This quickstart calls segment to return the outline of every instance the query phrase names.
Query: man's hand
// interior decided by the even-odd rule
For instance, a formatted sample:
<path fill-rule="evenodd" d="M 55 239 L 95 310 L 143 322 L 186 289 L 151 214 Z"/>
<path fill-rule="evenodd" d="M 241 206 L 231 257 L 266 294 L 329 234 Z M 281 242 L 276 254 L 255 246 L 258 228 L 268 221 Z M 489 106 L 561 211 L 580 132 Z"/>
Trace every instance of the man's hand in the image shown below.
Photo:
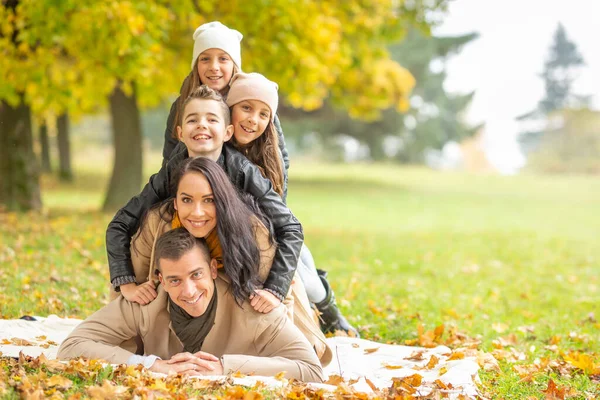
<path fill-rule="evenodd" d="M 120 286 L 120 290 L 124 298 L 129 301 L 138 303 L 142 305 L 148 304 L 154 300 L 157 296 L 155 285 L 153 281 L 148 281 L 144 283 L 139 285 L 135 283 L 131 283 Z"/>
<path fill-rule="evenodd" d="M 189 375 L 223 375 L 223 367 L 219 359 L 212 354 L 201 352 L 193 353 L 186 352 L 176 354 L 168 360 L 156 360 L 150 369 L 151 371 L 168 374 L 170 372 L 174 372 Z"/>
<path fill-rule="evenodd" d="M 251 306 L 257 311 L 263 313 L 268 313 L 278 306 L 281 302 L 276 296 L 269 292 L 264 290 L 258 289 L 250 298 L 251 302 Z"/>

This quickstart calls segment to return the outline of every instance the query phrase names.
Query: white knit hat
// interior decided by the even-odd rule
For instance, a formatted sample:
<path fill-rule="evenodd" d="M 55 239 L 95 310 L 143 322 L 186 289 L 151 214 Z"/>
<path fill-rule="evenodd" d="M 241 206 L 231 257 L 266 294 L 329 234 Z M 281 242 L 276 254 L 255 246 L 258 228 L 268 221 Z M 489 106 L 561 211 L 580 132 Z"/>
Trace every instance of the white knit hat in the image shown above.
<path fill-rule="evenodd" d="M 278 107 L 278 85 L 262 75 L 258 73 L 245 73 L 241 72 L 234 75 L 230 83 L 230 87 L 226 101 L 228 106 L 231 107 L 245 100 L 259 100 L 266 104 L 271 109 L 271 118 L 272 122 Z"/>
<path fill-rule="evenodd" d="M 239 69 L 241 69 L 241 54 L 240 43 L 243 37 L 241 33 L 236 30 L 227 27 L 218 21 L 206 23 L 197 28 L 193 35 L 194 43 L 191 67 L 193 69 L 197 58 L 205 50 L 213 48 L 217 48 L 227 52 Z"/>

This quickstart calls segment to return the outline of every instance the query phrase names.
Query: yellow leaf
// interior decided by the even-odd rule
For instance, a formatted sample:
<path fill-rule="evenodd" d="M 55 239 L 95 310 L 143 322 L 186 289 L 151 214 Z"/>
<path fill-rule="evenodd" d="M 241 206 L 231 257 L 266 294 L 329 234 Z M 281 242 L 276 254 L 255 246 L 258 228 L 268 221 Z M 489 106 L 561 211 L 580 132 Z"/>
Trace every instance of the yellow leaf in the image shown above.
<path fill-rule="evenodd" d="M 375 347 L 377 348 L 372 348 L 366 349 L 364 350 L 364 354 L 370 354 L 375 352 L 380 349 L 378 348 L 380 347 Z"/>
<path fill-rule="evenodd" d="M 596 364 L 592 358 L 592 357 L 586 354 L 575 352 L 568 354 L 564 357 L 565 361 L 574 366 L 582 370 L 585 374 L 589 375 L 593 375 L 600 374 L 600 364 Z"/>
<path fill-rule="evenodd" d="M 60 375 L 55 375 L 45 381 L 45 385 L 48 387 L 53 387 L 57 386 L 66 389 L 70 388 L 73 384 L 73 382 L 67 378 L 64 377 Z"/>

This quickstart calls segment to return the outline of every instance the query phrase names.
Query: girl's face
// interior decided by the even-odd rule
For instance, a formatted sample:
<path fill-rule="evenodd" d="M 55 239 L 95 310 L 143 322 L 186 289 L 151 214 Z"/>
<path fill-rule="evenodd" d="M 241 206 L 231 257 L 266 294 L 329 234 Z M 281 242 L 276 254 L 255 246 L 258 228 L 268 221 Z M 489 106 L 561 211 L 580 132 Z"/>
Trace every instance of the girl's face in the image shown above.
<path fill-rule="evenodd" d="M 270 108 L 263 102 L 258 100 L 245 100 L 232 106 L 232 124 L 234 127 L 234 135 L 237 142 L 243 146 L 255 140 L 263 134 L 271 118 Z"/>
<path fill-rule="evenodd" d="M 195 237 L 200 238 L 204 238 L 215 228 L 217 223 L 216 208 L 211 186 L 204 175 L 196 172 L 188 172 L 182 178 L 179 183 L 174 205 L 178 213 L 179 218 L 184 228 L 190 232 Z"/>
<path fill-rule="evenodd" d="M 228 86 L 233 74 L 234 64 L 228 53 L 220 49 L 213 48 L 203 51 L 198 57 L 197 67 L 199 76 L 201 83 L 206 85 L 215 90 L 221 92 Z"/>

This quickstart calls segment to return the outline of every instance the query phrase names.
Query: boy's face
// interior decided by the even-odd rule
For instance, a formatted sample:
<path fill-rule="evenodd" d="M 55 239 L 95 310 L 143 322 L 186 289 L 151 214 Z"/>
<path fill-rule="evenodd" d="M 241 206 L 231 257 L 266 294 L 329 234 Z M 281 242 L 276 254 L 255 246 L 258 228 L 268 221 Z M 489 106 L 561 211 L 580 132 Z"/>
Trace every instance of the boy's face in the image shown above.
<path fill-rule="evenodd" d="M 200 156 L 216 161 L 221 153 L 224 142 L 229 140 L 233 133 L 233 125 L 225 125 L 225 119 L 223 115 L 223 108 L 216 100 L 204 99 L 193 99 L 185 107 L 181 126 L 177 127 L 178 137 L 186 146 L 190 157 Z"/>

